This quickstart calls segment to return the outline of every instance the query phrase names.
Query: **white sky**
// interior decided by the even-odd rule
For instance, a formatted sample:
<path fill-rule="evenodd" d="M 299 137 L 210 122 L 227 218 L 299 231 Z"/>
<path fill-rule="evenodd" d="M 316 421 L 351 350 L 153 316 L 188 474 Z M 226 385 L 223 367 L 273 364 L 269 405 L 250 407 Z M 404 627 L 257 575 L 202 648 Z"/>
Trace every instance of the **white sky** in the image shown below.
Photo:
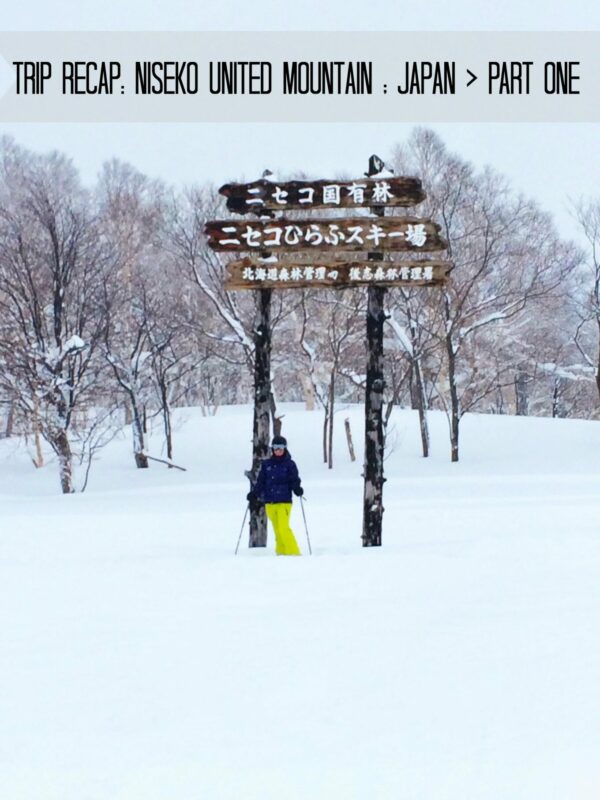
<path fill-rule="evenodd" d="M 404 140 L 413 125 L 363 123 L 359 124 L 245 124 L 146 124 L 142 125 L 42 124 L 1 124 L 0 131 L 14 136 L 18 142 L 35 150 L 60 149 L 72 157 L 87 183 L 92 181 L 102 161 L 114 156 L 130 162 L 143 172 L 176 183 L 209 180 L 219 183 L 229 179 L 254 179 L 267 167 L 286 171 L 303 170 L 326 177 L 342 172 L 362 173 L 372 152 L 387 157 L 396 142 Z M 173 1 L 159 5 L 140 0 L 112 4 L 89 0 L 48 2 L 32 0 L 26 4 L 3 9 L 3 30 L 467 30 L 600 30 L 600 2 L 596 0 L 574 0 L 551 7 L 547 0 L 504 0 L 500 3 L 435 0 L 427 4 L 394 0 L 292 0 L 262 0 L 258 3 L 245 3 L 241 0 Z M 537 199 L 544 208 L 553 212 L 564 231 L 573 236 L 576 230 L 567 212 L 567 198 L 583 195 L 600 195 L 600 124 L 441 124 L 432 126 L 450 147 L 479 166 L 489 163 L 510 177 L 515 188 Z"/>
<path fill-rule="evenodd" d="M 257 3 L 240 0 L 171 0 L 151 3 L 147 0 L 121 0 L 118 4 L 92 0 L 30 0 L 22 4 L 4 4 L 0 26 L 6 30 L 328 30 L 600 30 L 600 4 L 595 0 L 556 0 L 552 4 L 545 0 L 503 0 L 499 3 L 480 0 L 431 0 L 427 3 L 405 0 L 280 0 L 261 0 Z"/>

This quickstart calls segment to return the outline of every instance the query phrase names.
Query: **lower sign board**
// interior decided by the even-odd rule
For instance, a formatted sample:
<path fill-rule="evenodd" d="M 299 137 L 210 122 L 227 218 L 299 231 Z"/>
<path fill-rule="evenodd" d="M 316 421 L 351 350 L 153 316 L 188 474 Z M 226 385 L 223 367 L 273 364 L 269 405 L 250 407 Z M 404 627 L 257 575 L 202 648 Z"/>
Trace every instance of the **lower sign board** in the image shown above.
<path fill-rule="evenodd" d="M 440 234 L 440 225 L 428 219 L 391 217 L 383 218 L 356 217 L 351 219 L 339 218 L 304 220 L 281 219 L 270 221 L 241 222 L 234 220 L 212 221 L 206 223 L 205 230 L 210 248 L 217 251 L 242 252 L 260 252 L 266 250 L 271 252 L 300 251 L 310 250 L 331 252 L 336 250 L 380 252 L 385 251 L 410 251 L 423 252 L 445 250 L 448 245 Z"/>
<path fill-rule="evenodd" d="M 452 266 L 451 261 L 433 260 L 391 261 L 386 262 L 372 261 L 347 261 L 318 263 L 318 260 L 310 264 L 265 259 L 243 258 L 226 264 L 227 273 L 224 288 L 228 290 L 236 290 L 270 288 L 288 289 L 299 288 L 345 288 L 364 285 L 374 285 L 392 287 L 439 286 L 445 283 Z"/>

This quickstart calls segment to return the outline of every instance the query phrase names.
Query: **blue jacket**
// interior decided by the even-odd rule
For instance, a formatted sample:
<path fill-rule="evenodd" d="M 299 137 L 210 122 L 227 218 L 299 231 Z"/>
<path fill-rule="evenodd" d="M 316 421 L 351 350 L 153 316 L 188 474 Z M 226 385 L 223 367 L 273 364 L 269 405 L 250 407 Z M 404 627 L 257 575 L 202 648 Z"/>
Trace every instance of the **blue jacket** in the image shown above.
<path fill-rule="evenodd" d="M 256 497 L 266 503 L 288 503 L 292 501 L 292 490 L 295 494 L 300 488 L 301 482 L 296 465 L 286 449 L 284 456 L 278 457 L 273 455 L 262 462 L 260 471 L 252 492 Z"/>

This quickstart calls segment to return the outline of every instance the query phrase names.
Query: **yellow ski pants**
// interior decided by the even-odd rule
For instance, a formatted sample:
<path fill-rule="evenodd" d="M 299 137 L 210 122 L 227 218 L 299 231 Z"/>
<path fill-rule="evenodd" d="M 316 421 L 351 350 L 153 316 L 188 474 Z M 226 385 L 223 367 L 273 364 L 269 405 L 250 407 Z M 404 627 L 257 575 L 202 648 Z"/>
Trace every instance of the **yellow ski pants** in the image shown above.
<path fill-rule="evenodd" d="M 266 513 L 273 526 L 276 542 L 276 555 L 302 555 L 293 532 L 289 525 L 289 521 L 292 507 L 292 502 L 289 503 L 266 503 L 265 506 Z"/>

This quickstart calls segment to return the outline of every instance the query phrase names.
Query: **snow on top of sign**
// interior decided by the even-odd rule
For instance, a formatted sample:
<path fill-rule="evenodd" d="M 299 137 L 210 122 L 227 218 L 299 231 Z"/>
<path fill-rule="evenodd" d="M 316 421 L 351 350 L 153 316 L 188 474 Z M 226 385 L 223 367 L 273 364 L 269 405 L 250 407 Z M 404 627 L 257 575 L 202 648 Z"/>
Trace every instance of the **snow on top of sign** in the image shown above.
<path fill-rule="evenodd" d="M 369 207 L 362 207 L 358 206 L 352 208 L 352 217 L 365 217 L 371 219 L 378 219 L 374 217 Z"/>
<path fill-rule="evenodd" d="M 260 179 L 273 183 L 279 183 L 286 182 L 278 173 L 266 168 L 261 174 Z M 386 168 L 385 168 L 376 173 L 364 176 L 371 180 L 381 180 L 395 178 L 396 176 L 394 172 Z M 330 181 L 331 185 L 343 184 L 350 181 L 341 177 L 340 179 Z M 361 183 L 364 179 L 354 179 L 354 182 Z"/>
<path fill-rule="evenodd" d="M 389 178 L 394 178 L 395 174 L 391 171 L 385 168 L 384 169 L 375 174 L 369 175 L 369 179 L 376 180 L 384 179 Z"/>

